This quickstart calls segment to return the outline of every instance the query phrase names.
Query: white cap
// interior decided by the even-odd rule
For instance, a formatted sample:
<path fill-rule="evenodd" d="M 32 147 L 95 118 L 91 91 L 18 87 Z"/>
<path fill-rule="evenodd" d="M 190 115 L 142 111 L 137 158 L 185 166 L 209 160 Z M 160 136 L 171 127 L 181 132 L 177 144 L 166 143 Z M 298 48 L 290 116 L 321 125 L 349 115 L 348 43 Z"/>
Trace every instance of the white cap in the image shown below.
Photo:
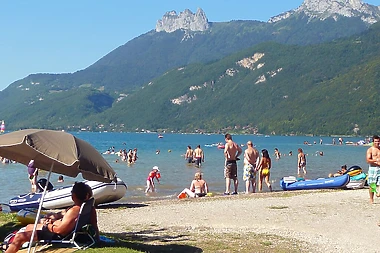
<path fill-rule="evenodd" d="M 153 169 L 154 170 L 160 171 L 158 166 L 154 166 Z"/>

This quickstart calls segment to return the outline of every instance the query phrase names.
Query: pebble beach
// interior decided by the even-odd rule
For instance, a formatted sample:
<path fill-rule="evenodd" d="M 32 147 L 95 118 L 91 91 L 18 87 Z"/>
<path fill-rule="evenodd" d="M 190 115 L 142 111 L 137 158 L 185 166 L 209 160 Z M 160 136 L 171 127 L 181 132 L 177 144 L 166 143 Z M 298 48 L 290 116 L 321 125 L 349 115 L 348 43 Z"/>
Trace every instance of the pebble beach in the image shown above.
<path fill-rule="evenodd" d="M 97 211 L 100 231 L 104 233 L 113 233 L 138 232 L 153 226 L 157 229 L 170 229 L 205 233 L 222 234 L 227 232 L 264 234 L 275 235 L 290 239 L 295 239 L 302 242 L 301 252 L 380 252 L 380 248 L 377 242 L 380 237 L 380 228 L 377 224 L 380 220 L 380 198 L 375 199 L 374 205 L 369 203 L 368 189 L 359 189 L 357 190 L 338 190 L 279 192 L 266 193 L 242 194 L 235 196 L 217 196 L 193 199 L 153 201 L 135 204 L 129 203 L 99 207 Z"/>

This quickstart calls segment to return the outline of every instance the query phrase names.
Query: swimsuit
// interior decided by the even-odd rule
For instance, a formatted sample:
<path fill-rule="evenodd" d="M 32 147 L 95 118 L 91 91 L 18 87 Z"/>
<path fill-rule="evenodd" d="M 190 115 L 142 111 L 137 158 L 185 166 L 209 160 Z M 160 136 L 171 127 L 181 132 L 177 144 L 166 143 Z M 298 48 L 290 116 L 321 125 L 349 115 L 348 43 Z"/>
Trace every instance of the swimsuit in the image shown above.
<path fill-rule="evenodd" d="M 266 167 L 263 166 L 262 170 L 261 171 L 262 176 L 269 176 L 270 174 L 269 163 L 268 163 L 265 165 Z"/>
<path fill-rule="evenodd" d="M 262 176 L 265 176 L 270 175 L 270 169 L 268 168 L 263 168 L 262 171 Z"/>
<path fill-rule="evenodd" d="M 378 180 L 379 177 L 380 167 L 374 166 L 369 165 L 368 176 L 367 180 L 368 184 L 376 183 L 378 185 L 380 184 L 380 180 Z"/>
<path fill-rule="evenodd" d="M 227 178 L 233 179 L 237 179 L 237 167 L 236 160 L 227 160 L 226 163 L 224 173 L 224 177 Z"/>
<path fill-rule="evenodd" d="M 42 230 L 36 230 L 38 240 L 46 240 L 50 241 L 51 240 L 57 240 L 61 239 L 61 236 L 58 234 L 52 232 L 47 229 L 47 227 L 42 227 Z"/>
<path fill-rule="evenodd" d="M 202 157 L 195 157 L 196 162 L 195 160 L 195 162 L 198 167 L 201 163 L 201 161 Z"/>
<path fill-rule="evenodd" d="M 193 191 L 194 192 L 196 197 L 202 197 L 207 195 L 206 193 L 202 192 L 205 186 L 203 185 L 205 185 L 205 181 L 203 179 L 201 180 L 195 180 L 197 181 L 193 183 L 194 188 Z"/>
<path fill-rule="evenodd" d="M 243 175 L 243 179 L 244 181 L 255 180 L 256 178 L 255 166 L 251 164 L 245 164 L 244 166 Z"/>

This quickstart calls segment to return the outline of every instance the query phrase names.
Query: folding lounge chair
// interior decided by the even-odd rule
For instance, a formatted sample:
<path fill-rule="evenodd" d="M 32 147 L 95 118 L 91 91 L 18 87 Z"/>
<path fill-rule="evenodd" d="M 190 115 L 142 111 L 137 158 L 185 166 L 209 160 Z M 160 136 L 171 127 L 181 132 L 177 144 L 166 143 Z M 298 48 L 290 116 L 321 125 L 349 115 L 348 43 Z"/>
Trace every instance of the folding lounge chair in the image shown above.
<path fill-rule="evenodd" d="M 52 244 L 58 244 L 56 243 L 65 244 L 72 244 L 75 248 L 84 250 L 90 247 L 95 244 L 95 241 L 89 230 L 91 223 L 91 217 L 92 209 L 94 205 L 94 198 L 92 197 L 82 204 L 79 212 L 79 216 L 76 223 L 74 230 L 66 236 L 64 238 L 56 240 L 57 239 L 49 240 L 38 240 L 38 244 L 46 243 L 47 245 Z M 80 246 L 78 240 L 78 235 L 83 235 L 89 239 L 87 244 Z"/>

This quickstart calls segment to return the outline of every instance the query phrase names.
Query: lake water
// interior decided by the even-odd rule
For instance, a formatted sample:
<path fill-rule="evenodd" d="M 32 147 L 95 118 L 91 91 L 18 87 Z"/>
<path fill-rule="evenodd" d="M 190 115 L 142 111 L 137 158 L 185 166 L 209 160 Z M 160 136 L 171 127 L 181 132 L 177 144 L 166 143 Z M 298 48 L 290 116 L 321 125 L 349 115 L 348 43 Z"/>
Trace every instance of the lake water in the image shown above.
<path fill-rule="evenodd" d="M 223 151 L 214 147 L 208 147 L 204 145 L 224 142 L 224 135 L 174 134 L 164 134 L 164 138 L 159 138 L 153 133 L 101 133 L 80 132 L 72 134 L 92 144 L 101 153 L 114 146 L 116 150 L 137 148 L 139 160 L 131 166 L 124 162 L 115 162 L 119 157 L 110 154 L 104 156 L 117 173 L 120 178 L 125 181 L 128 186 L 127 193 L 121 202 L 136 202 L 168 198 L 174 198 L 184 187 L 189 187 L 197 168 L 187 165 L 183 156 L 188 144 L 194 148 L 200 144 L 206 156 L 201 171 L 209 185 L 210 191 L 216 194 L 222 194 L 225 189 L 225 181 L 223 177 L 224 160 Z M 332 145 L 332 137 L 272 136 L 268 137 L 249 135 L 233 135 L 233 140 L 239 144 L 244 144 L 251 139 L 258 150 L 267 149 L 270 153 L 272 160 L 271 179 L 274 190 L 281 190 L 279 182 L 282 177 L 292 175 L 296 176 L 297 170 L 297 149 L 302 148 L 307 155 L 307 162 L 308 178 L 326 177 L 330 172 L 334 172 L 340 169 L 341 165 L 345 164 L 349 167 L 357 165 L 363 168 L 367 173 L 367 166 L 365 160 L 365 154 L 368 147 L 348 145 Z M 2 189 L 0 193 L 0 203 L 8 203 L 9 199 L 17 195 L 30 192 L 30 184 L 28 180 L 26 166 L 19 164 L 0 164 L 1 181 Z M 161 173 L 161 184 L 157 184 L 157 193 L 146 196 L 144 192 L 146 183 L 146 178 L 151 169 L 155 165 L 159 166 Z M 245 188 L 242 178 L 243 163 L 241 160 L 238 164 L 239 192 L 243 192 Z M 64 185 L 82 180 L 81 175 L 77 178 L 65 177 Z M 281 153 L 286 155 L 279 160 L 274 159 L 274 148 L 278 148 Z M 57 181 L 59 175 L 53 173 L 51 179 L 54 186 L 62 186 Z M 344 142 L 349 141 L 356 142 L 364 138 L 345 137 Z M 46 172 L 41 171 L 39 178 L 46 176 Z M 309 146 L 304 144 L 305 141 L 314 144 Z M 319 150 L 324 152 L 323 156 L 318 155 Z M 318 144 L 321 137 L 324 144 Z M 293 151 L 293 156 L 288 155 L 289 151 Z M 159 148 L 160 154 L 155 153 Z M 267 191 L 265 184 L 263 191 Z"/>

